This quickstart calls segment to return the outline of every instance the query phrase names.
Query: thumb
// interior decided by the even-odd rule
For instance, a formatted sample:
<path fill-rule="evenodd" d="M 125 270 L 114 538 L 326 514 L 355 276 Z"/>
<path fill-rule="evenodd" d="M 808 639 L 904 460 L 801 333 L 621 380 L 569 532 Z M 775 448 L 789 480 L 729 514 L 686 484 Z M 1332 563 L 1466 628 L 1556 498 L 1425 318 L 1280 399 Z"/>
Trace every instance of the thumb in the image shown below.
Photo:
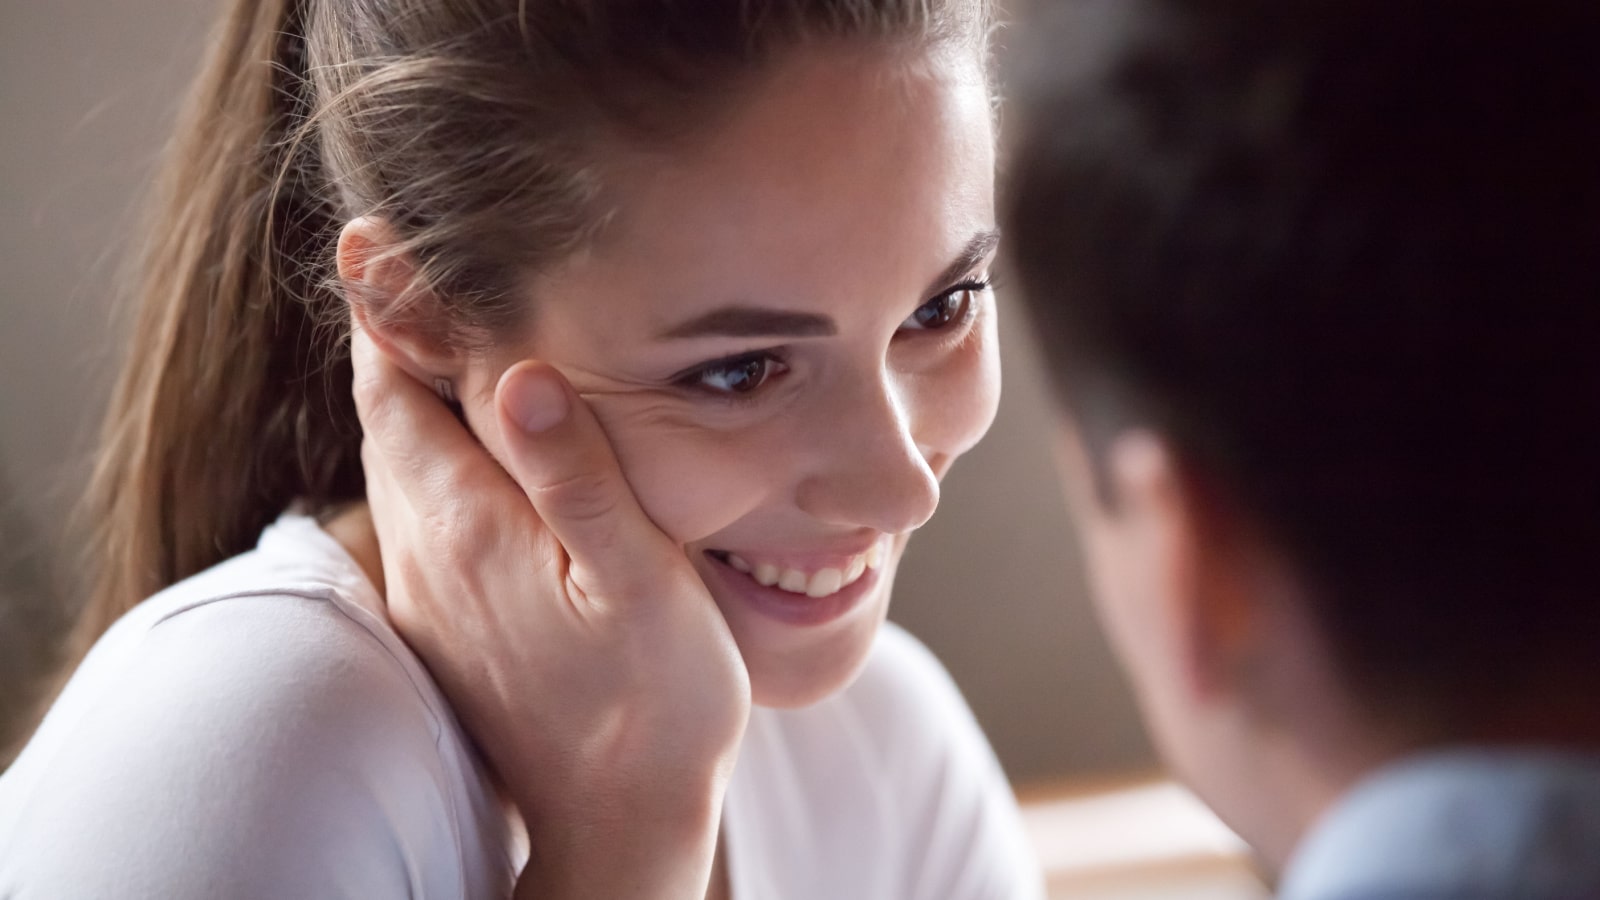
<path fill-rule="evenodd" d="M 544 522 L 572 560 L 578 586 L 592 596 L 629 596 L 658 582 L 665 554 L 682 557 L 676 545 L 649 520 L 626 482 L 605 433 L 589 408 L 553 366 L 529 361 L 516 364 L 503 375 L 496 390 L 497 413 L 507 450 L 507 466 Z"/>

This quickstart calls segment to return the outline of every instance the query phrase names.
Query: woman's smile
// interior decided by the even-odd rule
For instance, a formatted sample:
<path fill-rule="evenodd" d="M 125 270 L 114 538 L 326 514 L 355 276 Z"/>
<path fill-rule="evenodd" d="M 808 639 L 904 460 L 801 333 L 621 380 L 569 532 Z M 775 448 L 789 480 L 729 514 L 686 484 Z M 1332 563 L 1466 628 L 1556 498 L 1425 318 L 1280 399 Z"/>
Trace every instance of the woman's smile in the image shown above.
<path fill-rule="evenodd" d="M 216 885 L 275 885 L 277 894 L 502 898 L 524 893 L 595 897 L 907 897 L 961 881 L 1007 897 L 1033 896 L 1010 791 L 950 678 L 915 639 L 884 622 L 904 541 L 935 512 L 946 467 L 980 440 L 995 415 L 1000 381 L 991 267 L 998 249 L 989 0 L 541 0 L 225 0 L 140 241 L 137 325 L 95 473 L 92 532 L 96 585 L 81 637 L 106 633 L 20 766 L 0 775 L 0 895 L 105 896 L 133 868 L 137 896 L 200 896 Z M 925 827 L 933 808 L 970 818 L 954 831 Z M 82 866 L 103 849 L 139 865 Z M 11 857 L 26 857 L 38 884 L 18 881 Z M 136 827 L 170 805 L 172 829 Z"/>
<path fill-rule="evenodd" d="M 708 555 L 749 576 L 764 587 L 778 586 L 783 591 L 817 598 L 826 597 L 854 583 L 867 571 L 879 568 L 883 559 L 881 542 L 875 540 L 865 550 L 841 556 L 837 554 L 824 558 L 799 559 L 792 557 L 781 557 L 758 551 L 748 551 L 745 555 L 723 551 L 708 551 Z"/>
<path fill-rule="evenodd" d="M 729 608 L 734 603 L 787 626 L 817 626 L 831 623 L 864 606 L 861 601 L 870 596 L 881 583 L 879 573 L 883 558 L 880 541 L 865 552 L 837 560 L 838 564 L 811 571 L 767 561 L 752 564 L 735 555 L 708 552 L 704 555 L 712 562 L 708 585 L 726 616 L 737 616 L 738 612 Z"/>
<path fill-rule="evenodd" d="M 887 610 L 895 567 L 907 537 L 935 512 L 943 472 L 982 437 L 993 417 L 1000 392 L 995 305 L 989 274 L 998 241 L 993 200 L 993 115 L 982 67 L 965 54 L 912 65 L 846 51 L 796 56 L 694 152 L 619 161 L 615 180 L 625 201 L 591 250 L 539 278 L 530 287 L 537 310 L 526 340 L 511 343 L 474 378 L 491 393 L 500 372 L 524 358 L 557 366 L 594 410 L 643 509 L 687 554 L 711 591 L 745 660 L 755 701 L 768 706 L 807 706 L 845 687 L 864 664 Z M 794 123 L 830 121 L 828 141 Z"/>

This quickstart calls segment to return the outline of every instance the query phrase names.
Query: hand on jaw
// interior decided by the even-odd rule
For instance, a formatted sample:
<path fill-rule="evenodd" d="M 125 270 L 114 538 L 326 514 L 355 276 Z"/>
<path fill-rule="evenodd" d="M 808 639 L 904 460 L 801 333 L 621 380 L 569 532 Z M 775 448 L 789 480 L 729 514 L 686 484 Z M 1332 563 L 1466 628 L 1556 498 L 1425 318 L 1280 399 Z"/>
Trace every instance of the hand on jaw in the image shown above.
<path fill-rule="evenodd" d="M 748 674 L 721 614 L 682 550 L 639 509 L 596 419 L 557 372 L 534 362 L 515 365 L 499 382 L 494 403 L 508 459 L 503 469 L 428 389 L 398 369 L 358 327 L 353 338 L 355 396 L 365 435 L 362 455 L 389 613 L 396 629 L 422 658 L 498 774 L 527 825 L 534 854 L 518 888 L 548 897 L 703 897 L 716 845 L 722 795 L 743 735 L 751 701 Z"/>

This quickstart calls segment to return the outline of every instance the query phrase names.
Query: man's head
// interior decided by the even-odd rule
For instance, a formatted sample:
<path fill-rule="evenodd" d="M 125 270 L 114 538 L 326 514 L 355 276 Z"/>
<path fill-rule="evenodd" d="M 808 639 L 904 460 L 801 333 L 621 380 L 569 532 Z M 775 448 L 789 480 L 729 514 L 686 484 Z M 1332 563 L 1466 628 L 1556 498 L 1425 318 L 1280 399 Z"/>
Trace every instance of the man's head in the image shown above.
<path fill-rule="evenodd" d="M 1600 12 L 1591 4 L 1546 0 L 1436 4 L 1366 0 L 1151 0 L 1121 5 L 1127 16 L 1102 65 L 1026 80 L 1018 94 L 1026 133 L 1013 164 L 1012 247 L 1064 410 L 1063 466 L 1091 559 L 1098 602 L 1164 752 L 1177 768 L 1271 857 L 1286 851 L 1280 831 L 1365 767 L 1410 747 L 1454 741 L 1559 741 L 1565 710 L 1589 708 L 1600 678 L 1600 263 Z M 1269 809 L 1273 790 L 1300 795 L 1300 810 Z"/>

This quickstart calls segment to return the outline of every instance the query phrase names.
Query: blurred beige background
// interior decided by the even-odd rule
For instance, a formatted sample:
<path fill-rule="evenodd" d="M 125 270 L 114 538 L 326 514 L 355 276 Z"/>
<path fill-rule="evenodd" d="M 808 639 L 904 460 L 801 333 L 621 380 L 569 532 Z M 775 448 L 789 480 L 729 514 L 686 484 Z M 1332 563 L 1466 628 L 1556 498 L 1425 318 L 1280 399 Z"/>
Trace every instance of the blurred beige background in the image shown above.
<path fill-rule="evenodd" d="M 203 0 L 0 0 L 0 300 L 0 604 L 0 732 L 6 731 L 69 601 L 47 587 L 65 559 L 56 535 L 87 471 L 86 453 L 122 342 L 110 302 L 120 240 L 170 124 L 179 95 L 196 62 L 214 3 Z M 931 646 L 961 685 L 1014 781 L 1032 782 L 1064 776 L 1147 771 L 1155 766 L 1124 685 L 1102 642 L 1082 590 L 1080 564 L 1069 540 L 1067 520 L 1050 470 L 1048 413 L 1034 355 L 1002 290 L 1007 392 L 993 434 L 948 477 L 941 513 L 911 545 L 892 615 Z"/>

